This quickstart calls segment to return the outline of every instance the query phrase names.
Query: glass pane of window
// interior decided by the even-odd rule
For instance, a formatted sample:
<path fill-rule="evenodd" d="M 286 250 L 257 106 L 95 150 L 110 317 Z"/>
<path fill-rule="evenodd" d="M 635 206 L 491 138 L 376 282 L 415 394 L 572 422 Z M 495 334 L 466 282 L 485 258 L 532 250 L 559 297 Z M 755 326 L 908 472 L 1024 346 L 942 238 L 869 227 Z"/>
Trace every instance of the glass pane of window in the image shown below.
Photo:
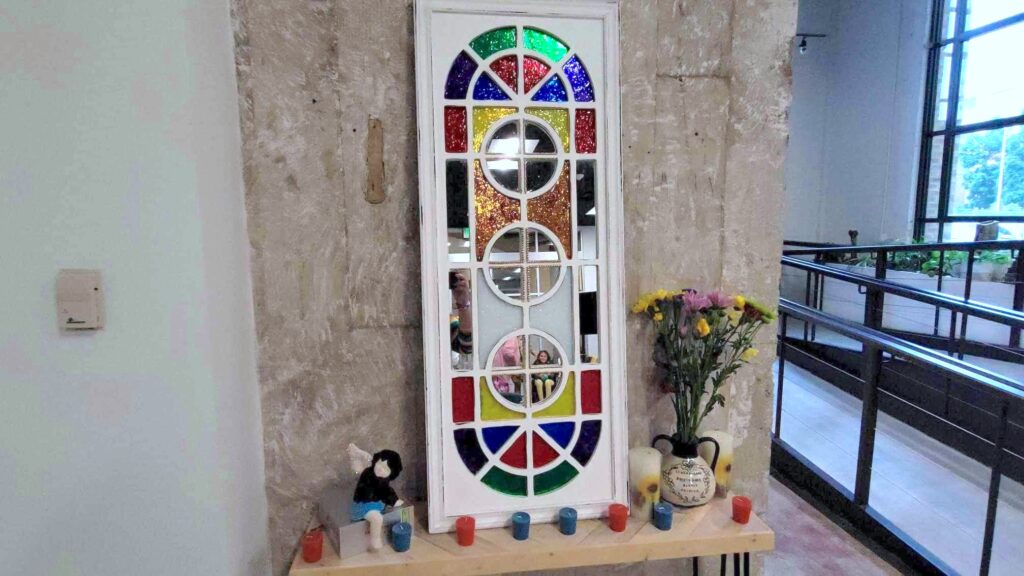
<path fill-rule="evenodd" d="M 576 213 L 579 249 L 577 254 L 580 259 L 596 259 L 598 250 L 598 236 L 596 230 L 597 217 L 596 194 L 596 160 L 579 160 L 577 164 L 576 176 L 577 208 Z"/>
<path fill-rule="evenodd" d="M 945 136 L 939 136 L 932 138 L 928 171 L 928 187 L 926 205 L 926 217 L 931 218 L 937 217 L 939 211 L 941 172 L 943 148 Z"/>
<path fill-rule="evenodd" d="M 472 291 L 471 282 L 472 274 L 470 270 L 451 270 L 449 274 L 449 312 L 447 320 L 450 328 L 451 358 L 451 365 L 453 370 L 461 371 L 473 369 Z"/>
<path fill-rule="evenodd" d="M 943 15 L 943 22 L 941 35 L 943 39 L 950 38 L 955 34 L 956 14 L 956 10 L 957 0 L 946 0 Z"/>
<path fill-rule="evenodd" d="M 519 192 L 519 181 L 520 169 L 518 160 L 500 158 L 486 160 L 486 166 L 496 183 L 507 190 L 514 192 Z"/>
<path fill-rule="evenodd" d="M 949 213 L 953 215 L 1024 215 L 1024 132 L 1019 125 L 1010 128 L 974 132 L 958 136 L 955 143 L 953 171 L 951 181 Z"/>
<path fill-rule="evenodd" d="M 953 52 L 953 47 L 951 44 L 943 47 L 939 55 L 937 85 L 935 96 L 935 115 L 933 124 L 934 130 L 941 130 L 945 128 L 948 111 L 950 74 Z"/>
<path fill-rule="evenodd" d="M 965 22 L 965 30 L 971 30 L 1015 15 L 1024 12 L 1024 3 L 1019 0 L 970 0 L 967 5 L 967 12 Z M 950 1 L 955 4 L 955 0 Z"/>
<path fill-rule="evenodd" d="M 977 37 L 963 44 L 962 78 L 960 89 L 958 117 L 958 124 L 968 124 L 1024 114 L 1024 75 L 1012 70 L 1011 60 L 1017 55 L 1024 53 L 1024 22 Z"/>
<path fill-rule="evenodd" d="M 584 266 L 579 269 L 580 278 L 578 283 L 579 287 L 579 330 L 580 362 L 585 363 L 598 363 L 600 358 L 599 327 L 598 270 L 597 266 Z"/>

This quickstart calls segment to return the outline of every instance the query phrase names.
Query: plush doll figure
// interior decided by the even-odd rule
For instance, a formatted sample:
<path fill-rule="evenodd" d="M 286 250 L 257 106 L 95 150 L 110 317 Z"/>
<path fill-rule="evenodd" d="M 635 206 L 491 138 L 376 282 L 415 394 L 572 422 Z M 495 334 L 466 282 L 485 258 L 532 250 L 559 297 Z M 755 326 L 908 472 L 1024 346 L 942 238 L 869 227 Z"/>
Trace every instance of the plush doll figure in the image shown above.
<path fill-rule="evenodd" d="M 402 472 L 402 463 L 399 454 L 391 450 L 382 450 L 372 455 L 350 443 L 348 450 L 352 470 L 359 475 L 350 512 L 351 521 L 356 522 L 365 519 L 369 525 L 370 541 L 369 550 L 379 550 L 383 545 L 382 531 L 383 525 L 383 511 L 388 507 L 399 506 L 403 504 L 390 484 Z"/>

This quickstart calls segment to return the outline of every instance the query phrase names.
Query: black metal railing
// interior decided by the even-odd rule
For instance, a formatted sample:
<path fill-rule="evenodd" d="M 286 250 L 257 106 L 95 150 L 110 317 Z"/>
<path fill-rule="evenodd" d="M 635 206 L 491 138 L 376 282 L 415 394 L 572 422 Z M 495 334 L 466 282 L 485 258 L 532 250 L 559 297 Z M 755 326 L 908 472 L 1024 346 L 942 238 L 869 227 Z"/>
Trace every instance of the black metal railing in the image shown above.
<path fill-rule="evenodd" d="M 996 311 L 983 311 L 967 307 L 965 302 L 949 302 L 942 296 L 912 293 L 879 279 L 860 278 L 868 293 L 864 325 L 849 322 L 786 299 L 780 299 L 780 335 L 778 349 L 778 370 L 773 441 L 773 470 L 776 466 L 776 451 L 799 459 L 800 455 L 782 439 L 785 371 L 788 353 L 800 350 L 788 337 L 789 324 L 793 320 L 825 329 L 860 343 L 863 349 L 858 379 L 862 404 L 854 488 L 852 494 L 820 469 L 813 472 L 833 489 L 828 498 L 843 500 L 848 509 L 845 514 L 848 518 L 870 524 L 867 528 L 873 532 L 882 531 L 891 539 L 905 544 L 927 566 L 936 571 L 953 572 L 950 567 L 869 505 L 876 430 L 880 397 L 897 402 L 907 402 L 879 385 L 883 364 L 897 359 L 985 395 L 996 408 L 997 425 L 991 435 L 966 431 L 990 449 L 976 457 L 991 467 L 979 573 L 984 576 L 989 573 L 1003 467 L 1008 455 L 1007 432 L 1011 405 L 1020 405 L 1024 400 L 1024 387 L 1010 379 L 957 359 L 946 352 L 933 350 L 879 330 L 884 297 L 887 292 L 956 308 L 960 313 L 1001 320 L 1016 326 L 1024 320 L 1015 314 L 1004 318 Z M 945 414 L 934 412 L 930 416 L 956 426 Z"/>

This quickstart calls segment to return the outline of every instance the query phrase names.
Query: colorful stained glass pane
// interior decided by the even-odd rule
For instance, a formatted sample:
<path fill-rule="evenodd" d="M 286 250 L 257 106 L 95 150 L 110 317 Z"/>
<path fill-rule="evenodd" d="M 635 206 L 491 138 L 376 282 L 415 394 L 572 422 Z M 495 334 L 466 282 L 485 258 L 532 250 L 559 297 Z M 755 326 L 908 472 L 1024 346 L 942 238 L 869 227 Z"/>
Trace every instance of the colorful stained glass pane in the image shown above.
<path fill-rule="evenodd" d="M 506 444 L 508 440 L 519 428 L 518 426 L 496 426 L 494 427 L 484 428 L 482 431 L 485 445 L 491 453 L 497 454 L 502 447 Z"/>
<path fill-rule="evenodd" d="M 527 203 L 527 215 L 530 220 L 546 227 L 555 233 L 565 252 L 567 258 L 573 258 L 571 210 L 570 172 L 568 161 L 564 161 L 561 172 L 553 189 L 541 195 L 530 199 Z"/>
<path fill-rule="evenodd" d="M 474 190 L 476 221 L 476 244 L 477 260 L 482 260 L 487 244 L 497 231 L 520 218 L 520 202 L 498 192 L 488 181 L 483 173 L 480 161 L 476 160 L 474 170 Z"/>
<path fill-rule="evenodd" d="M 508 466 L 516 468 L 526 468 L 527 444 L 526 438 L 528 433 L 523 433 L 517 439 L 513 441 L 512 445 L 502 454 L 500 460 Z"/>
<path fill-rule="evenodd" d="M 488 74 L 481 74 L 476 83 L 473 90 L 473 98 L 476 100 L 484 100 L 499 101 L 511 99 L 495 82 Z"/>
<path fill-rule="evenodd" d="M 602 411 L 601 388 L 601 375 L 600 371 L 594 370 L 588 370 L 581 373 L 581 409 L 584 414 L 598 414 Z"/>
<path fill-rule="evenodd" d="M 541 424 L 540 427 L 549 437 L 562 447 L 566 448 L 571 440 L 575 429 L 575 424 L 571 422 L 557 422 L 553 423 Z"/>
<path fill-rule="evenodd" d="M 467 115 L 465 107 L 445 106 L 444 111 L 445 133 L 445 151 L 452 153 L 467 152 Z"/>
<path fill-rule="evenodd" d="M 551 492 L 565 485 L 578 475 L 578 470 L 573 466 L 567 462 L 563 462 L 551 470 L 537 475 L 534 479 L 534 494 L 539 495 Z"/>
<path fill-rule="evenodd" d="M 581 425 L 580 434 L 576 444 L 572 451 L 572 455 L 581 465 L 586 466 L 592 457 L 600 438 L 602 423 L 598 420 L 583 422 Z"/>
<path fill-rule="evenodd" d="M 476 474 L 489 461 L 480 446 L 475 429 L 460 429 L 454 431 L 454 438 L 457 450 L 462 460 L 471 473 Z"/>
<path fill-rule="evenodd" d="M 474 392 L 473 379 L 470 377 L 460 377 L 452 379 L 452 415 L 454 423 L 459 423 L 472 422 L 474 419 Z"/>
<path fill-rule="evenodd" d="M 596 113 L 594 109 L 579 109 L 575 110 L 576 150 L 579 153 L 596 153 L 597 149 L 596 140 Z"/>
<path fill-rule="evenodd" d="M 476 151 L 481 151 L 484 137 L 494 123 L 512 114 L 516 113 L 517 109 L 512 107 L 485 107 L 473 107 L 473 149 Z"/>
<path fill-rule="evenodd" d="M 550 72 L 550 66 L 538 59 L 530 56 L 525 56 L 523 61 L 524 93 L 528 93 Z"/>
<path fill-rule="evenodd" d="M 512 410 L 499 403 L 492 393 L 486 382 L 486 378 L 481 376 L 480 383 L 480 405 L 481 419 L 486 421 L 514 420 L 523 418 L 523 414 Z"/>
<path fill-rule="evenodd" d="M 526 496 L 527 492 L 527 480 L 525 476 L 510 473 L 493 466 L 483 477 L 481 480 L 484 484 L 499 492 L 514 496 Z"/>
<path fill-rule="evenodd" d="M 576 403 L 575 398 L 576 398 L 574 377 L 574 372 L 569 372 L 565 384 L 561 386 L 561 393 L 554 403 L 539 412 L 534 413 L 533 418 L 545 418 L 567 416 L 575 414 Z"/>
<path fill-rule="evenodd" d="M 450 99 L 465 99 L 468 92 L 469 84 L 474 73 L 477 68 L 477 63 L 467 53 L 463 51 L 454 60 L 447 77 L 445 89 L 445 98 Z"/>
<path fill-rule="evenodd" d="M 516 27 L 505 27 L 488 31 L 475 37 L 469 44 L 477 54 L 484 60 L 496 52 L 516 47 Z"/>
<path fill-rule="evenodd" d="M 552 76 L 537 92 L 532 98 L 533 101 L 560 102 L 568 102 L 568 96 L 564 85 L 561 79 L 557 76 Z"/>
<path fill-rule="evenodd" d="M 563 151 L 569 152 L 569 119 L 568 110 L 561 108 L 552 108 L 528 107 L 524 109 L 526 113 L 537 117 L 545 121 L 554 129 L 561 139 Z M 476 116 L 474 110 L 474 132 L 476 132 Z"/>
<path fill-rule="evenodd" d="M 565 56 L 568 51 L 568 47 L 555 37 L 541 30 L 533 28 L 524 28 L 524 45 L 526 49 L 535 51 L 545 56 L 552 61 L 557 63 Z"/>
<path fill-rule="evenodd" d="M 562 68 L 568 78 L 574 94 L 574 99 L 578 102 L 590 102 L 594 101 L 594 91 L 590 77 L 585 68 L 576 55 L 573 55 Z"/>
<path fill-rule="evenodd" d="M 516 55 L 508 55 L 497 59 L 493 62 L 490 67 L 493 72 L 515 93 L 518 89 L 518 63 Z"/>
<path fill-rule="evenodd" d="M 557 451 L 553 448 L 537 433 L 532 433 L 532 464 L 534 468 L 542 467 L 555 460 L 559 455 Z"/>

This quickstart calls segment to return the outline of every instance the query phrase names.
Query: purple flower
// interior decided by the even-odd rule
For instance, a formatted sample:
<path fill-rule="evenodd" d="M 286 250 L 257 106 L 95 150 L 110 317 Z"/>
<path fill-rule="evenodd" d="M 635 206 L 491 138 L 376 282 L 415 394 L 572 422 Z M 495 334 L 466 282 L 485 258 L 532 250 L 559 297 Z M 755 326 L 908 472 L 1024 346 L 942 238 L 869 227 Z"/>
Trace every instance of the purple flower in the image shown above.
<path fill-rule="evenodd" d="M 720 308 L 729 308 L 733 306 L 735 302 L 734 298 L 723 293 L 719 291 L 714 291 L 707 294 L 707 296 L 713 307 Z"/>
<path fill-rule="evenodd" d="M 691 291 L 683 293 L 682 297 L 684 308 L 689 312 L 701 311 L 710 307 L 712 303 L 708 296 L 696 291 Z"/>

